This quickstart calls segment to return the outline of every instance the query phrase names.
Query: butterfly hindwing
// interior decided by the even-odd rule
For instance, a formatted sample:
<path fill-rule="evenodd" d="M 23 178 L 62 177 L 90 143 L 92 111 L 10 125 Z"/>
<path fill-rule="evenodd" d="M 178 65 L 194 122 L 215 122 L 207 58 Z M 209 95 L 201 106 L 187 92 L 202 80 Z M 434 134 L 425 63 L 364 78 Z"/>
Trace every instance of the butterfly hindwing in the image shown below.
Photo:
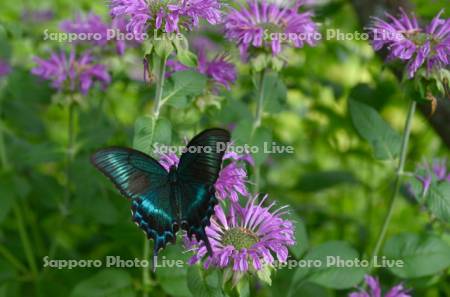
<path fill-rule="evenodd" d="M 177 171 L 178 181 L 178 186 L 176 190 L 181 193 L 179 202 L 181 207 L 181 225 L 188 233 L 189 237 L 195 235 L 197 239 L 204 241 L 210 254 L 212 254 L 211 248 L 207 237 L 205 233 L 205 227 L 209 224 L 210 218 L 214 211 L 214 207 L 217 203 L 214 185 L 219 175 L 223 158 L 227 144 L 230 140 L 230 135 L 228 131 L 221 129 L 209 129 L 204 131 L 192 139 L 188 144 L 186 148 L 186 152 L 181 155 Z"/>
<path fill-rule="evenodd" d="M 171 193 L 170 186 L 168 182 L 168 172 L 155 160 L 149 156 L 135 150 L 127 148 L 108 148 L 97 151 L 91 158 L 92 163 L 104 174 L 111 180 L 123 195 L 131 199 L 131 205 L 133 221 L 146 233 L 147 237 L 154 239 L 154 245 L 155 255 L 160 248 L 164 248 L 168 241 L 175 241 L 177 228 L 177 220 L 176 213 L 173 202 L 170 198 Z"/>

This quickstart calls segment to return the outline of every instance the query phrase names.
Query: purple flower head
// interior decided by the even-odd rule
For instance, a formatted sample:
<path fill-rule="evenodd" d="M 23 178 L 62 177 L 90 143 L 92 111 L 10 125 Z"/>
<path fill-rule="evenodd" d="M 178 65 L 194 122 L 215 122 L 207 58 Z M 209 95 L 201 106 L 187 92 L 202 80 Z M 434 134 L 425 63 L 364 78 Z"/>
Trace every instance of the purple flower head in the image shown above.
<path fill-rule="evenodd" d="M 52 20 L 54 17 L 54 13 L 52 10 L 48 9 L 43 9 L 45 10 L 24 10 L 22 14 L 22 20 L 25 22 L 41 23 Z"/>
<path fill-rule="evenodd" d="M 215 213 L 211 219 L 211 225 L 205 229 L 213 251 L 213 256 L 207 256 L 207 251 L 203 242 L 198 243 L 194 240 L 184 239 L 188 249 L 195 251 L 196 254 L 190 259 L 190 264 L 196 263 L 206 256 L 207 257 L 204 263 L 205 268 L 212 266 L 224 268 L 231 265 L 235 272 L 245 272 L 249 270 L 260 270 L 267 265 L 271 265 L 274 261 L 274 254 L 280 262 L 286 262 L 288 255 L 288 251 L 287 246 L 295 244 L 294 235 L 294 228 L 291 221 L 283 219 L 282 216 L 287 213 L 286 206 L 274 210 L 274 201 L 267 207 L 262 206 L 267 197 L 266 195 L 258 204 L 256 195 L 254 198 L 248 200 L 246 206 L 242 207 L 237 203 L 231 203 L 228 214 L 226 214 L 223 208 L 218 204 L 215 208 Z"/>
<path fill-rule="evenodd" d="M 83 34 L 89 34 L 92 36 L 88 39 L 92 44 L 100 46 L 105 46 L 108 42 L 107 31 L 109 27 L 106 23 L 102 21 L 101 17 L 92 13 L 88 14 L 90 15 L 85 16 L 79 15 L 73 20 L 66 20 L 61 22 L 60 26 L 61 30 L 68 33 Z"/>
<path fill-rule="evenodd" d="M 386 48 L 389 50 L 388 60 L 398 59 L 407 63 L 408 74 L 409 78 L 413 78 L 418 70 L 425 65 L 428 72 L 435 68 L 446 67 L 450 62 L 450 19 L 441 19 L 442 11 L 434 18 L 428 26 L 424 27 L 420 26 L 416 17 L 414 14 L 409 15 L 402 9 L 400 9 L 400 14 L 397 18 L 387 13 L 386 14 L 387 21 L 374 16 L 372 25 L 369 29 L 373 37 L 372 45 L 376 51 Z"/>
<path fill-rule="evenodd" d="M 229 199 L 234 202 L 238 202 L 239 194 L 246 197 L 248 194 L 247 185 L 247 173 L 241 161 L 251 162 L 248 161 L 248 156 L 242 156 L 232 152 L 227 152 L 224 156 L 224 164 L 219 174 L 219 176 L 215 184 L 216 193 L 216 197 L 222 200 Z M 179 162 L 179 159 L 175 153 L 168 153 L 166 154 L 162 154 L 159 159 L 161 165 L 162 165 L 168 172 L 171 166 L 177 166 Z"/>
<path fill-rule="evenodd" d="M 1 59 L 0 60 L 0 77 L 5 76 L 7 76 L 11 71 L 11 66 L 5 61 Z"/>
<path fill-rule="evenodd" d="M 178 32 L 182 29 L 189 30 L 199 26 L 200 19 L 203 19 L 214 25 L 221 22 L 221 6 L 219 0 L 172 0 L 168 1 L 146 0 L 111 0 L 110 5 L 110 13 L 113 18 L 124 16 L 128 18 L 127 31 L 137 36 L 142 40 L 149 29 L 160 29 L 168 33 Z"/>
<path fill-rule="evenodd" d="M 427 193 L 430 187 L 433 180 L 440 182 L 450 182 L 450 172 L 447 168 L 447 159 L 435 159 L 431 165 L 426 162 L 419 165 L 417 171 L 416 178 L 422 183 L 423 193 Z"/>
<path fill-rule="evenodd" d="M 407 290 L 404 289 L 403 285 L 399 284 L 400 285 L 395 286 L 384 295 L 382 295 L 381 285 L 380 284 L 378 279 L 368 275 L 365 277 L 365 281 L 369 289 L 369 291 L 365 291 L 355 292 L 349 294 L 349 297 L 411 297 Z"/>
<path fill-rule="evenodd" d="M 224 54 L 218 54 L 211 59 L 208 59 L 207 53 L 214 50 L 217 51 L 217 46 L 207 39 L 203 38 L 196 38 L 192 41 L 194 50 L 197 52 L 198 60 L 198 64 L 195 70 L 205 75 L 214 83 L 213 90 L 214 93 L 218 93 L 218 86 L 220 85 L 230 90 L 231 85 L 236 81 L 237 77 L 236 67 L 230 60 L 228 56 Z M 187 70 L 191 69 L 175 60 L 169 60 L 167 64 L 168 68 L 170 69 L 167 74 L 169 76 L 174 72 Z"/>
<path fill-rule="evenodd" d="M 121 17 L 115 18 L 110 25 L 102 21 L 101 17 L 92 13 L 86 16 L 79 15 L 73 20 L 67 20 L 62 22 L 60 26 L 63 31 L 68 33 L 83 34 L 89 37 L 87 41 L 96 46 L 104 47 L 111 43 L 115 43 L 116 52 L 120 55 L 124 54 L 126 45 L 124 38 L 119 38 L 120 34 L 126 34 L 126 20 Z"/>
<path fill-rule="evenodd" d="M 32 69 L 32 74 L 52 82 L 52 87 L 61 91 L 68 91 L 72 92 L 79 91 L 85 96 L 95 81 L 98 81 L 104 89 L 109 84 L 111 80 L 105 66 L 100 64 L 95 64 L 92 56 L 88 53 L 84 53 L 77 58 L 74 51 L 71 51 L 69 55 L 64 52 L 52 53 L 49 59 L 47 60 L 37 57 L 33 59 L 37 65 L 36 67 Z"/>
<path fill-rule="evenodd" d="M 308 12 L 302 13 L 297 12 L 302 3 L 302 1 L 294 1 L 290 5 L 285 7 L 281 5 L 264 0 L 248 0 L 246 6 L 242 6 L 238 9 L 232 9 L 225 20 L 225 33 L 227 38 L 237 43 L 239 47 L 242 57 L 246 57 L 250 48 L 270 48 L 273 55 L 278 55 L 282 50 L 282 44 L 286 43 L 298 48 L 303 47 L 305 43 L 312 46 L 316 44 L 317 40 L 315 36 L 317 32 L 317 26 L 312 20 L 312 13 Z"/>

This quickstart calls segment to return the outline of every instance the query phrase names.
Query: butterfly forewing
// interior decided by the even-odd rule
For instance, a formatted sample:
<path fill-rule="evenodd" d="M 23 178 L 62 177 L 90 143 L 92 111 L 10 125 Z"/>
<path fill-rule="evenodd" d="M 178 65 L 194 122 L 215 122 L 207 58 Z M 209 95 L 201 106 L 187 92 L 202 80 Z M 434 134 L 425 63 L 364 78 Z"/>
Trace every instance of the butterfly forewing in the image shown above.
<path fill-rule="evenodd" d="M 182 227 L 187 231 L 189 236 L 195 235 L 197 239 L 204 241 L 210 253 L 212 252 L 204 229 L 209 223 L 216 201 L 214 185 L 218 178 L 227 144 L 230 140 L 230 135 L 228 131 L 221 129 L 208 129 L 198 135 L 188 143 L 185 153 L 181 156 L 177 171 L 178 181 L 177 191 L 182 192 L 182 198 L 178 203 L 180 203 Z"/>
<path fill-rule="evenodd" d="M 155 160 L 149 156 L 135 150 L 126 148 L 108 148 L 97 151 L 92 157 L 91 160 L 94 165 L 113 182 L 123 195 L 132 199 L 132 211 L 133 219 L 140 228 L 142 228 L 149 238 L 153 238 L 155 242 L 154 248 L 156 253 L 159 248 L 163 248 L 168 241 L 175 241 L 175 236 L 174 223 L 177 223 L 176 210 L 170 197 L 171 193 L 170 185 L 168 182 L 168 172 Z"/>

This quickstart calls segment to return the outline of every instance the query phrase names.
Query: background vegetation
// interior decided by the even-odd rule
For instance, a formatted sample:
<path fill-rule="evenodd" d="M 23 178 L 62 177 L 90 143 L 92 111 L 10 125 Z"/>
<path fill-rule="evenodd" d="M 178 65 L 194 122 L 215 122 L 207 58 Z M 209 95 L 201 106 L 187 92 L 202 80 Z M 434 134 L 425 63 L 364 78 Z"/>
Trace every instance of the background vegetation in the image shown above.
<path fill-rule="evenodd" d="M 0 57 L 13 65 L 12 73 L 0 79 L 2 169 L 0 173 L 0 296 L 137 296 L 142 288 L 140 268 L 96 268 L 56 269 L 43 267 L 43 256 L 58 259 L 103 259 L 108 255 L 117 255 L 125 259 L 143 258 L 143 234 L 130 220 L 129 203 L 89 163 L 89 156 L 95 149 L 111 145 L 132 146 L 135 119 L 151 111 L 154 85 L 142 81 L 141 48 L 130 48 L 123 57 L 112 54 L 104 58 L 112 76 L 112 84 L 104 91 L 97 88 L 80 101 L 75 123 L 75 153 L 71 164 L 69 185 L 66 176 L 69 111 L 47 83 L 31 75 L 32 57 L 46 55 L 48 50 L 63 46 L 55 42 L 43 40 L 43 30 L 57 31 L 60 21 L 73 18 L 78 12 L 94 11 L 108 20 L 106 1 L 26 0 L 3 0 L 0 11 Z M 383 59 L 376 55 L 366 40 L 328 40 L 310 48 L 288 50 L 288 63 L 267 95 L 265 129 L 261 139 L 295 147 L 295 154 L 255 156 L 261 167 L 260 189 L 281 204 L 289 204 L 297 224 L 297 245 L 290 251 L 294 259 L 321 257 L 331 251 L 344 257 L 369 255 L 383 220 L 394 176 L 395 160 L 376 161 L 373 148 L 359 135 L 349 110 L 349 100 L 367 104 L 378 111 L 394 130 L 401 132 L 406 115 L 407 101 L 394 72 L 384 66 Z M 238 141 L 246 139 L 255 104 L 252 82 L 248 66 L 239 61 L 236 47 L 223 40 L 221 33 L 204 27 L 203 33 L 219 43 L 231 54 L 238 67 L 238 81 L 230 90 L 221 92 L 219 104 L 202 107 L 188 96 L 187 101 L 167 109 L 164 116 L 170 123 L 171 143 L 181 143 L 186 135 L 191 136 L 205 127 L 236 125 L 232 137 Z M 272 275 L 272 286 L 262 285 L 254 279 L 250 287 L 253 296 L 344 296 L 361 281 L 364 271 L 355 269 L 312 272 L 301 268 L 291 270 L 284 268 Z M 450 263 L 445 250 L 435 258 L 422 255 L 410 271 L 379 269 L 377 274 L 387 287 L 400 282 L 413 289 L 413 296 L 450 296 L 450 279 L 448 265 L 434 272 L 435 263 Z M 448 147 L 439 133 L 449 125 L 449 117 L 437 125 L 428 113 L 416 113 L 406 170 L 413 172 L 418 162 L 448 155 Z M 152 277 L 150 296 L 191 296 L 197 286 L 206 286 L 199 296 L 208 296 L 208 286 L 215 287 L 216 278 L 193 267 L 176 269 L 158 269 Z M 435 222 L 406 194 L 396 206 L 387 238 L 406 232 L 421 235 L 433 232 L 443 243 L 450 244 L 448 225 Z M 324 33 L 329 27 L 349 32 L 361 30 L 365 10 L 371 7 L 343 0 L 323 1 L 313 8 Z M 450 9 L 449 1 L 416 0 L 412 2 L 419 16 L 429 20 L 442 8 Z M 43 22 L 26 16 L 26 12 L 50 10 L 54 18 Z M 190 257 L 178 246 L 170 246 L 163 254 L 170 258 Z M 449 102 L 438 106 L 437 118 Z"/>

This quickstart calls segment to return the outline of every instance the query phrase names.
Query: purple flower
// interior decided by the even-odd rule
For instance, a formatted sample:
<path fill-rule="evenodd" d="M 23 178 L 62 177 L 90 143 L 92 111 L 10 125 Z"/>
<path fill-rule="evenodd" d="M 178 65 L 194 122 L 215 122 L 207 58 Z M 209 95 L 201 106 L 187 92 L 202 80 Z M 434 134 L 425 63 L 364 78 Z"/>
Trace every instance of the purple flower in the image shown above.
<path fill-rule="evenodd" d="M 26 22 L 40 23 L 52 20 L 54 17 L 54 13 L 53 11 L 48 9 L 43 9 L 45 10 L 24 10 L 22 14 L 22 19 L 25 23 Z"/>
<path fill-rule="evenodd" d="M 422 183 L 423 193 L 427 193 L 430 187 L 433 180 L 440 182 L 450 182 L 450 172 L 447 168 L 447 159 L 436 159 L 432 164 L 426 163 L 419 165 L 417 171 L 416 178 Z"/>
<path fill-rule="evenodd" d="M 236 81 L 237 75 L 235 65 L 230 62 L 230 58 L 224 54 L 218 54 L 210 60 L 207 54 L 210 51 L 218 51 L 217 47 L 210 41 L 204 38 L 196 38 L 192 40 L 193 49 L 197 52 L 198 60 L 197 71 L 203 74 L 213 81 L 217 85 L 221 85 L 230 90 L 231 85 Z M 187 70 L 191 69 L 175 60 L 169 60 L 167 64 L 169 70 L 167 74 L 169 76 L 174 72 Z M 218 89 L 214 85 L 213 89 L 214 93 L 218 93 Z"/>
<path fill-rule="evenodd" d="M 32 74 L 52 82 L 52 87 L 61 91 L 68 91 L 72 92 L 79 91 L 83 94 L 86 95 L 95 81 L 99 81 L 104 89 L 109 84 L 111 80 L 105 66 L 100 64 L 95 64 L 93 58 L 89 53 L 85 53 L 77 58 L 74 51 L 71 51 L 69 55 L 64 52 L 52 53 L 49 59 L 47 60 L 36 57 L 33 59 L 37 65 L 36 67 L 32 69 Z"/>
<path fill-rule="evenodd" d="M 89 37 L 88 41 L 92 44 L 97 46 L 104 47 L 110 43 L 115 41 L 116 52 L 120 55 L 124 54 L 126 45 L 124 38 L 120 38 L 119 34 L 126 34 L 126 20 L 121 17 L 115 18 L 110 25 L 102 21 L 101 17 L 92 13 L 84 17 L 80 15 L 78 15 L 75 20 L 67 20 L 62 22 L 60 26 L 63 31 L 68 33 L 83 34 Z"/>
<path fill-rule="evenodd" d="M 266 195 L 258 204 L 256 195 L 254 198 L 248 200 L 246 206 L 242 207 L 237 203 L 230 204 L 228 216 L 220 205 L 215 206 L 215 213 L 211 220 L 211 225 L 205 229 L 213 251 L 213 256 L 207 256 L 204 264 L 205 268 L 212 266 L 224 268 L 231 265 L 235 272 L 245 272 L 249 270 L 251 265 L 256 270 L 260 270 L 274 262 L 274 254 L 280 262 L 286 262 L 288 255 L 288 251 L 287 246 L 295 244 L 294 235 L 294 228 L 292 222 L 288 220 L 284 220 L 282 216 L 287 213 L 286 206 L 273 210 L 275 203 L 273 202 L 267 207 L 262 206 L 267 197 Z M 188 249 L 195 251 L 196 254 L 190 259 L 190 264 L 196 263 L 206 256 L 207 250 L 203 242 L 199 243 L 195 240 L 184 239 Z"/>
<path fill-rule="evenodd" d="M 11 71 L 11 66 L 5 61 L 1 59 L 0 60 L 0 77 L 3 76 L 7 76 Z"/>
<path fill-rule="evenodd" d="M 409 78 L 413 78 L 416 73 L 424 64 L 429 73 L 434 68 L 440 68 L 449 65 L 450 61 L 450 19 L 441 19 L 442 11 L 434 18 L 428 26 L 424 27 L 420 26 L 415 15 L 408 15 L 404 10 L 400 9 L 400 14 L 398 18 L 386 13 L 387 21 L 374 16 L 372 25 L 369 29 L 373 36 L 373 46 L 376 51 L 386 47 L 389 51 L 388 60 L 398 59 L 403 61 L 407 64 L 408 74 Z"/>
<path fill-rule="evenodd" d="M 270 3 L 266 0 L 247 0 L 247 6 L 241 6 L 240 9 L 232 9 L 225 20 L 225 33 L 227 38 L 237 43 L 240 49 L 242 57 L 246 57 L 250 48 L 261 48 L 270 47 L 273 55 L 278 55 L 282 50 L 282 43 L 290 44 L 298 48 L 302 47 L 306 44 L 313 46 L 317 41 L 316 35 L 317 31 L 317 26 L 312 20 L 312 12 L 299 13 L 298 10 L 302 4 L 301 0 L 295 2 L 288 7 L 283 7 L 274 3 Z"/>
<path fill-rule="evenodd" d="M 388 292 L 384 295 L 382 295 L 381 287 L 379 282 L 378 279 L 368 275 L 365 278 L 366 284 L 367 284 L 369 288 L 369 292 L 365 291 L 355 292 L 349 294 L 349 297 L 383 297 L 381 296 L 388 297 L 411 297 L 411 295 L 402 287 L 404 286 L 400 284 L 396 286 L 395 286 Z"/>
<path fill-rule="evenodd" d="M 105 46 L 108 42 L 107 31 L 109 27 L 106 23 L 102 21 L 101 17 L 92 13 L 88 14 L 90 15 L 84 16 L 79 15 L 73 20 L 66 20 L 61 22 L 60 26 L 61 30 L 68 33 L 83 34 L 91 34 L 89 40 L 92 44 L 100 46 Z"/>
<path fill-rule="evenodd" d="M 191 30 L 195 27 L 198 27 L 200 19 L 204 19 L 213 25 L 221 22 L 221 6 L 219 0 L 174 0 L 167 3 L 163 1 L 147 0 L 111 0 L 110 7 L 110 15 L 115 18 L 121 16 L 125 16 L 129 18 L 127 25 L 127 31 L 143 39 L 147 30 L 151 28 L 160 29 L 168 33 L 178 32 L 182 29 Z"/>
<path fill-rule="evenodd" d="M 224 165 L 221 170 L 218 178 L 215 184 L 216 193 L 216 197 L 222 200 L 229 199 L 233 202 L 238 202 L 239 195 L 248 196 L 247 183 L 247 173 L 241 161 L 245 161 L 251 164 L 247 155 L 242 156 L 232 152 L 227 152 L 224 156 Z M 167 154 L 162 154 L 159 159 L 161 165 L 162 165 L 168 172 L 171 166 L 177 166 L 179 162 L 179 159 L 176 154 L 172 153 Z"/>

